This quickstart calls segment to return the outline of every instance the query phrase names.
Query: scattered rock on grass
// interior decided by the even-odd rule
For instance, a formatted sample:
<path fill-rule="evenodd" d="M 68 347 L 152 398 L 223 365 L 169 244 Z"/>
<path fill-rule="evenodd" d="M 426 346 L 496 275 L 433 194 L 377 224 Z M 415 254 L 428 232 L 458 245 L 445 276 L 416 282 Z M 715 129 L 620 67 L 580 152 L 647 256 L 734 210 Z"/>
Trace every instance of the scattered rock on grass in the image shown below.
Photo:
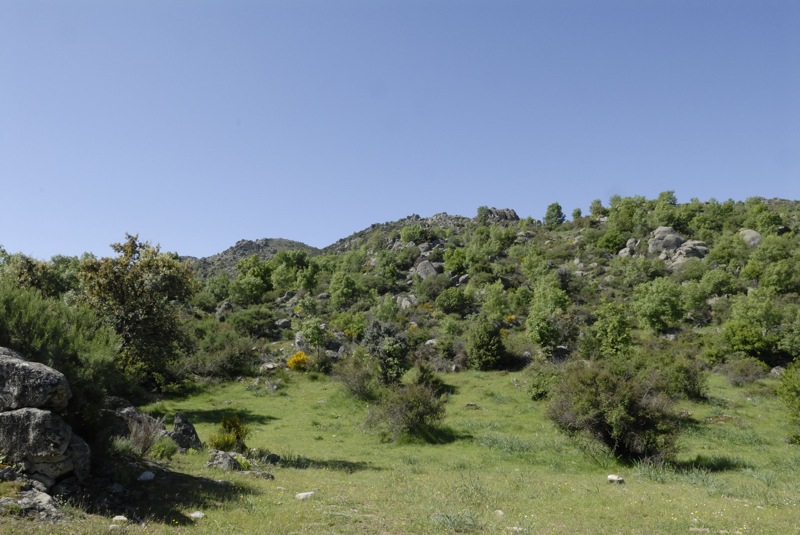
<path fill-rule="evenodd" d="M 304 500 L 309 499 L 315 495 L 316 494 L 313 491 L 309 492 L 299 493 L 295 496 L 297 500 Z"/>
<path fill-rule="evenodd" d="M 609 483 L 624 484 L 624 481 L 625 482 L 623 477 L 616 475 L 612 474 L 607 477 Z"/>

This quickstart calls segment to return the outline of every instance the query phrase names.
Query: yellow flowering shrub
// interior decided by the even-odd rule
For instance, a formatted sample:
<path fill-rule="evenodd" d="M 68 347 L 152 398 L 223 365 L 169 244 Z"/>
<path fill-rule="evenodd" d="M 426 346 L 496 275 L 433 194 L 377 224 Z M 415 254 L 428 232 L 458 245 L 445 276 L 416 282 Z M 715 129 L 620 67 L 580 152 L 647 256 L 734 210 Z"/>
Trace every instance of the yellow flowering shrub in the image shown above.
<path fill-rule="evenodd" d="M 310 358 L 302 351 L 298 351 L 289 359 L 287 363 L 290 369 L 301 372 L 306 371 L 310 363 Z"/>

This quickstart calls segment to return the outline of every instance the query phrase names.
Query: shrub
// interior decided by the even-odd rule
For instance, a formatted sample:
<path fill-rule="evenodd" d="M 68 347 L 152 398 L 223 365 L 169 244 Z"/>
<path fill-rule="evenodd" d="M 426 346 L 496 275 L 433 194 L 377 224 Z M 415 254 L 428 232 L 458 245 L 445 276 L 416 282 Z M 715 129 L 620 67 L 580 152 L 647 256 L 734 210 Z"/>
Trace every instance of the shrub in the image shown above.
<path fill-rule="evenodd" d="M 288 360 L 287 364 L 289 368 L 295 371 L 303 372 L 307 370 L 310 363 L 310 358 L 302 351 L 298 351 Z"/>
<path fill-rule="evenodd" d="M 767 376 L 769 369 L 767 365 L 760 361 L 752 357 L 744 357 L 731 360 L 720 369 L 727 378 L 731 385 L 736 386 L 741 386 L 752 383 Z"/>
<path fill-rule="evenodd" d="M 794 433 L 790 438 L 794 444 L 800 443 L 800 361 L 794 360 L 784 371 L 781 377 L 781 382 L 777 389 L 777 393 L 787 407 L 789 414 L 789 423 L 795 427 Z"/>
<path fill-rule="evenodd" d="M 504 356 L 504 348 L 499 330 L 486 319 L 482 318 L 472 327 L 469 333 L 466 348 L 468 358 L 467 363 L 470 368 L 484 370 L 496 367 L 502 360 Z"/>
<path fill-rule="evenodd" d="M 178 447 L 174 440 L 167 436 L 162 436 L 152 447 L 150 451 L 150 456 L 155 459 L 168 461 L 178 452 Z"/>
<path fill-rule="evenodd" d="M 367 427 L 378 430 L 384 440 L 394 441 L 404 434 L 408 434 L 415 438 L 424 434 L 440 423 L 444 417 L 446 397 L 439 396 L 431 386 L 424 384 L 412 384 L 405 386 L 393 385 L 386 390 L 378 406 L 371 409 L 367 417 L 366 423 Z"/>
<path fill-rule="evenodd" d="M 64 302 L 46 299 L 36 290 L 15 287 L 7 281 L 0 279 L 0 345 L 19 352 L 27 359 L 53 367 L 66 376 L 73 394 L 68 409 L 60 414 L 75 431 L 89 441 L 102 426 L 100 411 L 106 394 L 113 394 L 131 399 L 140 394 L 115 365 L 119 354 L 120 340 L 110 327 L 99 326 L 97 316 L 84 308 L 67 306 Z"/>
<path fill-rule="evenodd" d="M 163 435 L 165 417 L 155 418 L 145 414 L 141 419 L 130 424 L 130 440 L 134 447 L 143 455 L 147 455 L 153 447 Z"/>
<path fill-rule="evenodd" d="M 273 311 L 265 304 L 260 306 L 255 306 L 242 310 L 237 311 L 230 315 L 226 321 L 231 324 L 236 332 L 242 336 L 248 336 L 256 339 L 261 338 L 271 338 L 273 334 L 275 317 Z"/>
<path fill-rule="evenodd" d="M 559 369 L 551 362 L 542 358 L 535 358 L 526 369 L 526 373 L 528 377 L 528 393 L 535 402 L 548 397 L 559 378 Z"/>
<path fill-rule="evenodd" d="M 409 347 L 406 339 L 398 334 L 398 329 L 393 325 L 374 321 L 364 330 L 363 345 L 369 355 L 377 360 L 379 367 L 379 377 L 382 383 L 387 384 L 397 382 L 409 366 L 408 359 Z"/>
<path fill-rule="evenodd" d="M 416 245 L 427 241 L 431 238 L 431 234 L 429 230 L 423 228 L 418 225 L 406 225 L 400 232 L 400 236 L 402 243 L 414 242 Z"/>
<path fill-rule="evenodd" d="M 416 294 L 420 303 L 430 302 L 434 302 L 441 293 L 451 285 L 450 278 L 443 274 L 429 275 L 425 280 L 415 277 L 414 286 Z"/>
<path fill-rule="evenodd" d="M 552 282 L 542 281 L 536 288 L 529 312 L 528 318 L 526 323 L 527 331 L 532 340 L 541 346 L 542 350 L 547 354 L 552 354 L 556 347 L 565 340 L 565 332 L 560 326 L 560 320 L 565 314 L 570 301 L 567 294 Z"/>
<path fill-rule="evenodd" d="M 237 414 L 233 415 L 224 415 L 221 420 L 221 429 L 211 434 L 209 438 L 209 444 L 212 448 L 223 451 L 234 451 L 242 453 L 248 450 L 244 440 L 251 433 L 251 428 L 242 424 Z"/>
<path fill-rule="evenodd" d="M 666 330 L 683 316 L 684 310 L 681 301 L 681 286 L 665 278 L 660 278 L 647 283 L 641 284 L 634 289 L 634 299 L 633 308 L 643 326 L 657 332 L 662 332 Z"/>
<path fill-rule="evenodd" d="M 137 460 L 141 458 L 141 451 L 135 447 L 130 438 L 126 437 L 116 436 L 112 438 L 110 446 L 111 451 L 118 456 L 126 459 Z"/>
<path fill-rule="evenodd" d="M 547 415 L 560 430 L 573 437 L 604 445 L 615 455 L 628 461 L 643 460 L 658 462 L 670 459 L 676 451 L 675 443 L 678 431 L 676 419 L 671 410 L 671 399 L 657 388 L 658 377 L 655 369 L 646 377 L 632 374 L 624 369 L 617 370 L 604 363 L 579 361 L 568 366 L 561 380 L 554 389 Z"/>
<path fill-rule="evenodd" d="M 473 304 L 471 296 L 467 294 L 460 288 L 447 288 L 435 300 L 436 307 L 446 314 L 454 313 L 462 317 L 468 313 Z"/>
<path fill-rule="evenodd" d="M 334 376 L 336 380 L 340 381 L 347 391 L 358 399 L 367 400 L 376 399 L 380 384 L 379 376 L 380 370 L 377 360 L 371 357 L 364 348 L 359 347 L 350 355 L 340 360 L 334 367 Z"/>

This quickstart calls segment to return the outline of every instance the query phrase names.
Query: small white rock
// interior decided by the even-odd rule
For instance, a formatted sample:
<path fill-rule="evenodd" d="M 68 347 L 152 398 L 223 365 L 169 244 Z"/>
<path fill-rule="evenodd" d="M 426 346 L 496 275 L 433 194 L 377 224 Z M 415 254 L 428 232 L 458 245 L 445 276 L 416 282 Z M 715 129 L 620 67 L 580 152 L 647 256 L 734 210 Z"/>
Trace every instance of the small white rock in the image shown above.
<path fill-rule="evenodd" d="M 283 491 L 287 490 L 286 488 L 280 486 L 276 487 L 277 490 L 281 490 Z"/>
<path fill-rule="evenodd" d="M 116 524 L 112 524 L 109 526 L 109 530 L 114 531 L 122 531 L 124 528 L 120 525 Z"/>
<path fill-rule="evenodd" d="M 192 512 L 189 516 L 194 519 L 201 519 L 205 517 L 206 515 L 203 513 L 199 511 Z"/>
<path fill-rule="evenodd" d="M 128 522 L 128 518 L 122 515 L 118 515 L 112 518 L 112 523 L 124 523 Z"/>
<path fill-rule="evenodd" d="M 612 474 L 607 477 L 609 483 L 610 483 L 624 484 L 625 482 L 623 477 L 616 475 Z"/>
<path fill-rule="evenodd" d="M 312 492 L 308 492 L 300 493 L 296 494 L 296 499 L 299 500 L 305 500 L 310 498 L 314 496 L 315 494 L 313 491 Z"/>
<path fill-rule="evenodd" d="M 495 516 L 501 517 L 505 514 L 504 513 L 503 511 L 498 509 L 499 510 L 495 510 L 494 513 Z"/>
<path fill-rule="evenodd" d="M 155 478 L 155 474 L 154 473 L 149 471 L 144 471 L 137 479 L 137 481 L 149 481 L 154 479 Z"/>

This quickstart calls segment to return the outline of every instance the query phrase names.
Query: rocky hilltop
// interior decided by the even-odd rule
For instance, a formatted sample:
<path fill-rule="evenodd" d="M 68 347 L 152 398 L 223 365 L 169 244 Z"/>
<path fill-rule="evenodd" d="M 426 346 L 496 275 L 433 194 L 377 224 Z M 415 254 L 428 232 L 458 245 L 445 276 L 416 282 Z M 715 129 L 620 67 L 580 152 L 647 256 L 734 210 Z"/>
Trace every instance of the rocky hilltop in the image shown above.
<path fill-rule="evenodd" d="M 324 254 L 336 254 L 346 252 L 353 248 L 361 245 L 362 241 L 377 232 L 387 235 L 397 232 L 407 225 L 418 225 L 424 228 L 432 229 L 434 228 L 451 229 L 457 232 L 468 223 L 478 219 L 455 215 L 451 215 L 443 212 L 424 219 L 415 213 L 397 221 L 373 224 L 369 227 L 340 240 L 322 249 Z M 514 209 L 503 209 L 489 208 L 486 213 L 487 222 L 491 223 L 512 224 L 520 220 Z"/>
<path fill-rule="evenodd" d="M 271 259 L 277 252 L 285 250 L 304 250 L 311 256 L 319 254 L 321 250 L 300 242 L 278 238 L 264 238 L 257 240 L 240 240 L 233 246 L 220 253 L 209 257 L 199 258 L 188 256 L 180 257 L 181 261 L 189 261 L 200 276 L 204 278 L 223 271 L 231 276 L 236 276 L 236 264 L 241 260 L 256 254 L 260 259 L 265 260 Z"/>

